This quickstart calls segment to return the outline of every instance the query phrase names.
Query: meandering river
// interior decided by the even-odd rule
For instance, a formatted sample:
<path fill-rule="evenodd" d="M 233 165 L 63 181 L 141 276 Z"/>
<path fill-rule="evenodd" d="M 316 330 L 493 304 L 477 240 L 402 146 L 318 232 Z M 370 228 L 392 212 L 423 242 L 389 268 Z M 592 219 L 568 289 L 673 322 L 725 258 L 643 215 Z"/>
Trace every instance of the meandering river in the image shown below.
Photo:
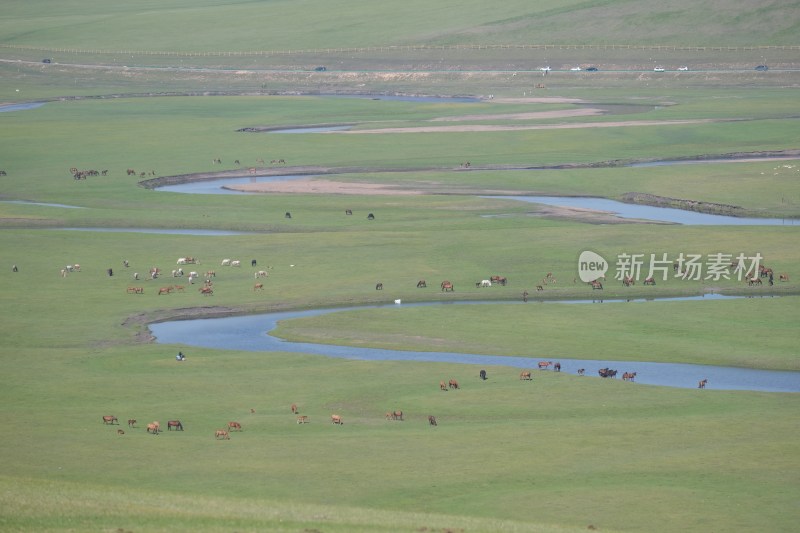
<path fill-rule="evenodd" d="M 541 358 L 516 357 L 442 352 L 422 352 L 291 342 L 273 336 L 269 333 L 276 328 L 279 321 L 358 309 L 381 308 L 397 308 L 430 305 L 486 305 L 498 302 L 434 302 L 429 303 L 355 307 L 284 312 L 221 318 L 174 321 L 150 324 L 150 330 L 159 343 L 204 347 L 220 350 L 271 351 L 312 354 L 337 358 L 380 361 L 444 362 L 486 366 L 503 366 L 535 370 Z M 558 359 L 562 366 L 562 372 L 575 373 L 582 367 L 587 375 L 599 379 L 597 370 L 605 367 L 618 369 L 620 379 L 623 372 L 637 372 L 636 383 L 694 389 L 700 379 L 708 379 L 708 389 L 742 390 L 776 392 L 800 392 L 800 372 L 760 370 L 703 365 L 580 359 Z M 552 305 L 565 304 L 600 305 L 598 299 L 560 302 L 532 303 L 513 302 L 514 305 Z M 719 294 L 683 299 L 705 300 L 727 298 Z M 628 305 L 627 301 L 605 301 L 602 305 Z"/>

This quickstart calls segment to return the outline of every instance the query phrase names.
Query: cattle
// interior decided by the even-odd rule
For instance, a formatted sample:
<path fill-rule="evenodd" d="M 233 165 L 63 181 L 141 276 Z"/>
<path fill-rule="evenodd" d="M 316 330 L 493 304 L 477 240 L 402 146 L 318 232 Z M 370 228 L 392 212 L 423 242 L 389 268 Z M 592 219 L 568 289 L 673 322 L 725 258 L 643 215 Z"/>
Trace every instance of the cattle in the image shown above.
<path fill-rule="evenodd" d="M 458 389 L 460 388 L 458 383 L 457 380 L 453 379 L 450 379 L 448 383 L 448 387 L 454 389 Z"/>
<path fill-rule="evenodd" d="M 425 288 L 427 287 L 426 282 L 425 280 L 419 280 L 417 284 L 417 288 Z"/>
<path fill-rule="evenodd" d="M 492 286 L 492 282 L 489 280 L 485 279 L 478 282 L 476 282 L 476 287 L 490 287 Z"/>
<path fill-rule="evenodd" d="M 332 414 L 334 415 L 331 415 L 331 420 L 333 424 L 342 425 L 343 425 L 343 420 L 341 416 L 336 414 Z"/>
<path fill-rule="evenodd" d="M 167 423 L 168 431 L 171 431 L 173 427 L 177 431 L 183 431 L 183 427 L 181 422 L 178 420 L 169 420 Z"/>
<path fill-rule="evenodd" d="M 230 440 L 230 437 L 228 431 L 219 429 L 221 430 L 215 430 L 215 439 L 219 439 Z"/>
<path fill-rule="evenodd" d="M 436 417 L 432 415 L 429 415 L 428 418 L 429 425 L 433 426 L 437 426 L 438 425 Z"/>
<path fill-rule="evenodd" d="M 440 381 L 440 390 L 445 391 L 447 391 L 448 390 L 447 385 L 444 381 Z"/>
<path fill-rule="evenodd" d="M 452 283 L 446 280 L 441 283 L 441 289 L 443 292 L 454 291 L 454 287 Z"/>
<path fill-rule="evenodd" d="M 545 370 L 553 363 L 549 361 L 542 361 L 538 363 L 538 368 L 541 370 Z"/>
<path fill-rule="evenodd" d="M 118 424 L 118 420 L 116 416 L 110 415 L 104 415 L 102 418 L 104 424 Z"/>
<path fill-rule="evenodd" d="M 299 412 L 298 410 L 298 406 L 294 403 L 292 404 L 291 405 L 291 411 L 293 414 L 297 414 Z"/>
<path fill-rule="evenodd" d="M 297 417 L 297 424 L 304 424 L 308 423 L 308 416 L 306 415 L 300 415 L 298 416 Z"/>
<path fill-rule="evenodd" d="M 256 283 L 253 288 L 254 293 L 257 290 L 263 290 L 264 288 L 264 287 L 263 283 Z"/>
<path fill-rule="evenodd" d="M 698 388 L 703 389 L 706 387 L 708 380 L 709 379 L 704 379 L 698 382 Z"/>
<path fill-rule="evenodd" d="M 532 380 L 532 375 L 530 371 L 521 371 L 519 378 L 521 380 Z"/>
<path fill-rule="evenodd" d="M 133 428 L 134 427 L 136 426 L 137 420 L 135 419 L 128 419 L 127 423 L 129 427 Z"/>
<path fill-rule="evenodd" d="M 242 431 L 242 427 L 240 423 L 235 421 L 230 421 L 232 422 L 228 422 L 228 426 L 229 430 L 234 431 Z"/>
<path fill-rule="evenodd" d="M 479 373 L 479 376 L 481 380 L 485 380 L 487 379 L 487 375 L 486 370 L 482 369 L 481 369 Z"/>

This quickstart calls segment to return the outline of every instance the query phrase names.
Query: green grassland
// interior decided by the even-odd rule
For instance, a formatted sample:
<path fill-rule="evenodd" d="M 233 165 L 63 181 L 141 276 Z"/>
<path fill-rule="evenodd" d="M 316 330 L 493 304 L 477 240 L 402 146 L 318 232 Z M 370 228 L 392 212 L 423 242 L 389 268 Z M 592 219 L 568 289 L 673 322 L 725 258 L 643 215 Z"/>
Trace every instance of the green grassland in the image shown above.
<path fill-rule="evenodd" d="M 0 103 L 46 101 L 40 108 L 0 113 L 0 278 L 1 421 L 6 432 L 0 463 L 0 531 L 536 531 L 794 531 L 798 518 L 798 394 L 668 388 L 537 371 L 532 382 L 521 381 L 502 356 L 663 361 L 798 371 L 800 165 L 797 159 L 653 167 L 607 166 L 627 162 L 752 152 L 797 150 L 796 63 L 797 5 L 780 2 L 509 2 L 500 9 L 484 2 L 347 3 L 350 22 L 332 2 L 156 1 L 124 2 L 71 1 L 6 2 L 0 22 Z M 384 303 L 489 299 L 481 306 L 403 307 L 347 312 L 281 323 L 279 335 L 322 343 L 495 354 L 484 383 L 472 365 L 344 360 L 281 352 L 260 353 L 157 344 L 147 337 L 149 321 Z M 717 301 L 653 301 L 580 306 L 545 302 L 597 297 L 577 276 L 577 257 L 585 249 L 610 259 L 624 253 L 756 255 L 791 281 L 753 287 L 738 279 L 659 280 L 655 287 L 625 287 L 609 276 L 602 298 L 623 299 L 721 294 L 765 297 Z M 540 205 L 477 196 L 486 189 L 507 194 L 587 195 L 618 199 L 630 192 L 738 206 L 749 215 L 785 218 L 784 226 L 697 226 L 591 223 L 581 218 L 554 218 Z M 351 167 L 334 179 L 433 191 L 425 195 L 206 195 L 167 193 L 139 185 L 146 178 L 227 171 L 256 166 L 256 160 L 286 159 L 288 166 Z M 323 93 L 497 96 L 466 104 L 323 97 Z M 444 124 L 540 127 L 526 130 L 361 134 L 357 131 Z M 213 297 L 169 273 L 183 255 L 201 259 L 194 271 L 215 270 Z M 355 133 L 287 135 L 237 129 L 351 123 Z M 218 229 L 247 233 L 223 236 L 68 230 L 64 228 Z M 606 113 L 591 117 L 513 118 L 514 114 L 600 107 Z M 181 419 L 185 431 L 147 435 L 147 422 Z M 563 71 L 575 64 L 600 64 L 599 73 L 536 72 L 546 62 Z M 654 77 L 651 64 L 666 59 L 693 71 Z M 506 287 L 476 288 L 474 283 L 493 274 L 509 277 Z M 213 433 L 235 419 L 244 429 L 218 442 Z M 256 292 L 250 258 L 271 273 Z M 74 181 L 71 168 L 108 170 L 108 174 Z M 583 103 L 523 101 L 522 97 L 575 97 Z M 311 423 L 300 426 L 288 407 L 294 402 Z M 162 279 L 138 282 L 152 266 L 163 269 Z M 455 378 L 462 390 L 440 391 L 437 383 Z M 158 288 L 178 283 L 186 290 L 158 296 Z M 581 164 L 598 168 L 507 170 Z M 406 421 L 387 421 L 384 413 L 403 409 Z M 221 267 L 222 258 L 241 259 L 243 268 Z M 446 278 L 457 290 L 444 295 L 437 286 Z M 59 270 L 76 262 L 82 269 L 62 277 Z M 101 423 L 107 413 L 119 417 L 120 427 Z M 752 73 L 752 65 L 767 61 L 770 72 Z M 557 281 L 535 291 L 549 271 Z M 330 424 L 331 413 L 343 415 L 343 427 Z"/>

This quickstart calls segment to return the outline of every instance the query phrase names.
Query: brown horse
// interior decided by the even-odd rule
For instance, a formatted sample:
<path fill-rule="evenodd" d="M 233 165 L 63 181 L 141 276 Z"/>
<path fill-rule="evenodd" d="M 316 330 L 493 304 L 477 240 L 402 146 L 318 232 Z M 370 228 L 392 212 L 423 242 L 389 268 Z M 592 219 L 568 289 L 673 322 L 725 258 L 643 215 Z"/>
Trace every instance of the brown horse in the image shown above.
<path fill-rule="evenodd" d="M 782 282 L 788 282 L 789 280 L 789 275 L 784 273 L 779 275 L 779 281 Z"/>
<path fill-rule="evenodd" d="M 178 420 L 169 420 L 167 423 L 168 431 L 171 431 L 173 427 L 177 431 L 183 431 L 183 427 L 181 422 Z"/>
<path fill-rule="evenodd" d="M 427 287 L 426 282 L 424 279 L 423 280 L 419 280 L 417 284 L 417 288 L 425 288 Z"/>
<path fill-rule="evenodd" d="M 398 410 L 395 410 L 392 414 L 392 419 L 394 420 L 398 420 L 403 421 L 403 412 Z"/>
<path fill-rule="evenodd" d="M 298 415 L 297 418 L 297 424 L 304 424 L 308 423 L 308 416 L 306 415 Z"/>
<path fill-rule="evenodd" d="M 219 429 L 215 431 L 215 439 L 225 439 L 230 440 L 230 437 L 228 431 Z"/>
<path fill-rule="evenodd" d="M 491 283 L 495 284 L 499 284 L 505 286 L 507 283 L 507 278 L 503 276 L 491 276 L 490 279 Z"/>
<path fill-rule="evenodd" d="M 445 292 L 450 291 L 454 291 L 454 287 L 452 283 L 446 280 L 441 283 L 441 290 Z"/>
<path fill-rule="evenodd" d="M 453 379 L 450 379 L 448 383 L 449 388 L 458 389 L 460 388 L 458 383 L 457 380 Z"/>
<path fill-rule="evenodd" d="M 532 380 L 532 376 L 530 371 L 521 371 L 519 379 L 522 380 Z"/>
<path fill-rule="evenodd" d="M 343 420 L 341 416 L 336 414 L 332 414 L 334 415 L 331 415 L 331 420 L 333 424 L 342 425 L 343 425 Z"/>
<path fill-rule="evenodd" d="M 553 363 L 549 361 L 542 361 L 538 363 L 538 368 L 541 370 L 545 370 Z"/>
<path fill-rule="evenodd" d="M 263 283 L 256 283 L 254 286 L 253 290 L 254 292 L 257 290 L 263 290 Z"/>
<path fill-rule="evenodd" d="M 625 381 L 634 381 L 636 376 L 636 372 L 624 372 L 623 375 L 622 379 Z"/>
<path fill-rule="evenodd" d="M 242 431 L 242 427 L 241 424 L 235 421 L 230 421 L 232 422 L 228 422 L 228 426 L 229 430 L 234 431 Z"/>
<path fill-rule="evenodd" d="M 128 422 L 128 426 L 132 428 L 136 426 L 137 420 L 135 419 L 128 419 L 127 424 Z"/>
<path fill-rule="evenodd" d="M 293 414 L 297 414 L 299 412 L 298 409 L 297 405 L 294 403 L 292 403 L 291 406 L 291 411 Z"/>
<path fill-rule="evenodd" d="M 436 417 L 432 415 L 429 415 L 428 417 L 429 425 L 433 426 L 437 426 L 438 425 Z"/>
<path fill-rule="evenodd" d="M 440 381 L 440 390 L 445 391 L 449 390 L 448 389 L 447 386 L 444 381 Z"/>
<path fill-rule="evenodd" d="M 146 431 L 155 435 L 157 435 L 160 431 L 160 426 L 159 422 L 152 422 L 147 425 L 147 427 Z"/>
<path fill-rule="evenodd" d="M 118 424 L 118 420 L 116 416 L 110 415 L 104 415 L 102 418 L 104 424 Z"/>
<path fill-rule="evenodd" d="M 708 380 L 709 379 L 704 379 L 698 382 L 698 388 L 703 389 L 706 387 Z"/>

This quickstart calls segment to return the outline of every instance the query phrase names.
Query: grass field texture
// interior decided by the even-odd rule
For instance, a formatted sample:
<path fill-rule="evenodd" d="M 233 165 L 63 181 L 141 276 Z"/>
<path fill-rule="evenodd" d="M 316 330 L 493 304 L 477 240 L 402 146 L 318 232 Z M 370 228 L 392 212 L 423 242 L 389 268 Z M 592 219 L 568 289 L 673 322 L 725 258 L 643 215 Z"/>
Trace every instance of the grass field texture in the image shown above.
<path fill-rule="evenodd" d="M 667 388 L 536 370 L 530 383 L 502 361 L 512 355 L 682 362 L 797 372 L 800 161 L 794 159 L 652 167 L 607 166 L 635 161 L 797 149 L 796 62 L 797 7 L 780 2 L 511 2 L 499 7 L 479 2 L 346 3 L 351 21 L 331 2 L 147 1 L 126 4 L 72 0 L 7 3 L 0 21 L 0 103 L 46 101 L 34 109 L 0 113 L 0 296 L 1 421 L 7 432 L 0 464 L 0 531 L 352 531 L 576 532 L 795 531 L 798 518 L 797 394 Z M 289 338 L 350 345 L 495 354 L 485 382 L 472 365 L 344 360 L 282 352 L 259 353 L 159 344 L 148 337 L 150 321 L 392 302 L 490 300 L 482 306 L 399 307 L 336 314 L 282 323 L 277 332 Z M 576 280 L 578 255 L 585 249 L 612 259 L 623 253 L 760 255 L 776 274 L 775 286 L 751 287 L 739 279 L 660 280 L 654 288 L 606 280 L 604 299 L 725 294 L 774 298 L 570 306 L 537 302 L 594 298 L 593 290 Z M 588 195 L 617 199 L 630 192 L 738 206 L 749 215 L 784 218 L 786 225 L 755 227 L 590 223 L 580 216 L 554 217 L 543 206 L 479 197 L 487 190 L 510 194 Z M 281 158 L 290 166 L 353 167 L 332 179 L 437 191 L 426 195 L 203 195 L 160 192 L 139 185 L 144 178 L 236 171 Z M 169 273 L 185 255 L 201 259 L 183 270 L 215 271 L 213 297 Z M 273 135 L 237 129 L 351 123 L 354 133 Z M 224 236 L 69 230 L 64 228 L 220 229 L 244 233 Z M 373 100 L 397 93 L 484 96 L 474 103 Z M 185 430 L 147 434 L 148 422 L 180 419 Z M 545 117 L 525 113 L 572 111 L 599 108 L 597 116 Z M 495 274 L 510 278 L 506 287 L 477 288 L 474 283 Z M 651 67 L 659 61 L 692 68 L 656 77 Z M 420 133 L 413 128 L 456 123 L 462 131 Z M 213 437 L 232 420 L 243 426 L 226 441 Z M 270 272 L 259 292 L 250 259 Z M 109 172 L 75 181 L 70 168 Z M 594 163 L 597 168 L 506 170 Z M 570 65 L 600 65 L 598 73 L 569 72 Z M 440 392 L 438 383 L 457 378 L 462 389 Z M 484 125 L 538 129 L 469 131 Z M 158 296 L 158 288 L 183 284 L 184 290 Z M 223 258 L 241 259 L 243 268 L 222 267 Z M 328 93 L 360 93 L 367 98 L 323 97 Z M 162 278 L 144 281 L 151 267 L 161 267 Z M 454 294 L 438 290 L 443 279 L 454 281 Z M 558 281 L 536 291 L 549 271 Z M 404 411 L 404 422 L 385 419 L 394 410 Z M 310 423 L 297 424 L 292 402 Z M 103 415 L 116 415 L 120 425 L 104 425 Z M 559 71 L 544 76 L 538 68 L 548 63 Z M 76 263 L 81 271 L 61 275 L 60 270 Z"/>

